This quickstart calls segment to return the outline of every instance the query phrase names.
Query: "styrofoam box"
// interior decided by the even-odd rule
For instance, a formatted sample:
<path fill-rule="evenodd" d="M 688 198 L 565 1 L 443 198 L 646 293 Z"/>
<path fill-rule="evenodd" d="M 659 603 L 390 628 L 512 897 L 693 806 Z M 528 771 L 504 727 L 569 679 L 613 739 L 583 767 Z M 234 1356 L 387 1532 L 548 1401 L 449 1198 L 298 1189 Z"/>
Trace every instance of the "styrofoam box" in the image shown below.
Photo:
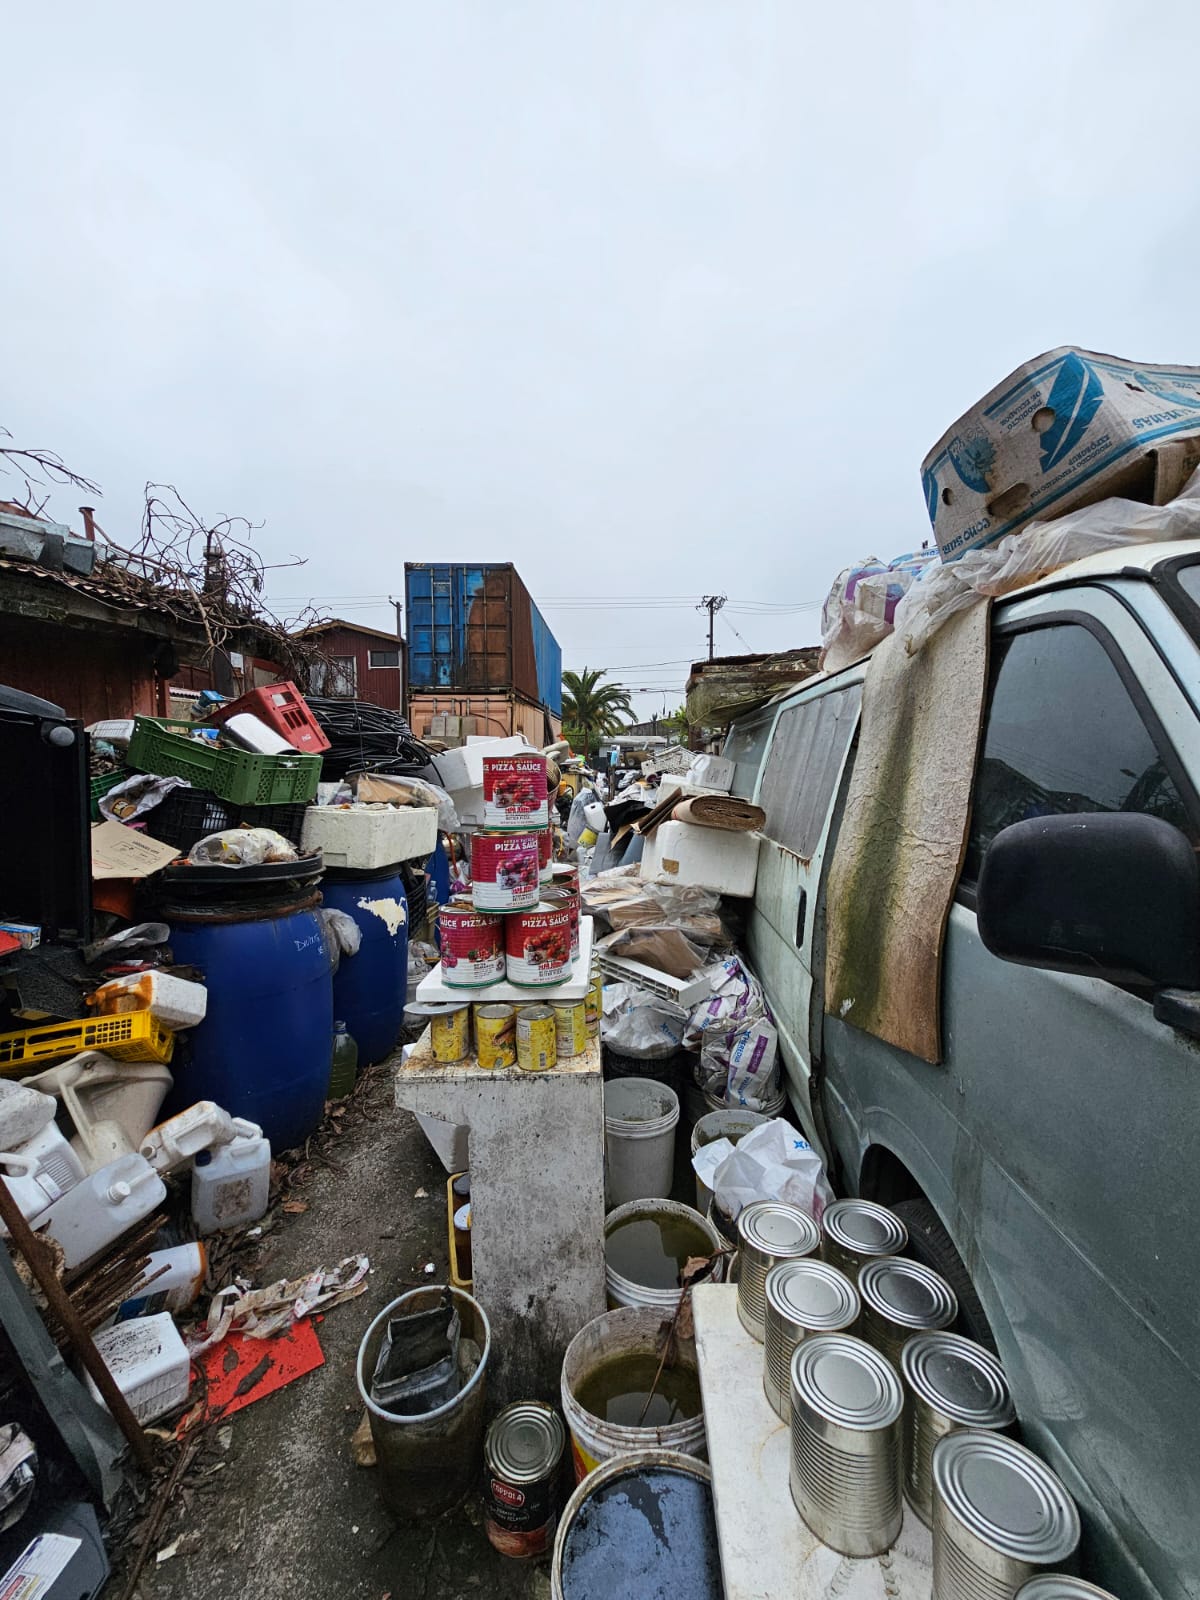
<path fill-rule="evenodd" d="M 645 843 L 640 875 L 645 879 L 680 885 L 704 887 L 732 897 L 750 897 L 754 894 L 761 837 L 758 833 L 737 833 L 680 822 L 670 821 L 661 824 Z"/>
<path fill-rule="evenodd" d="M 301 847 L 306 853 L 321 849 L 326 867 L 367 869 L 430 856 L 437 844 L 437 808 L 421 806 L 389 807 L 364 806 L 347 808 L 310 806 L 305 812 Z"/>
<path fill-rule="evenodd" d="M 468 1127 L 456 1124 L 424 1114 L 416 1113 L 416 1119 L 431 1146 L 448 1174 L 452 1175 L 469 1169 Z"/>
<path fill-rule="evenodd" d="M 731 788 L 735 774 L 735 763 L 726 757 L 701 753 L 692 760 L 688 775 L 692 781 L 728 793 Z"/>
<path fill-rule="evenodd" d="M 438 783 L 453 794 L 457 790 L 468 790 L 483 786 L 483 757 L 517 754 L 532 748 L 523 737 L 514 736 L 494 739 L 472 738 L 467 745 L 439 753 L 434 759 Z"/>
<path fill-rule="evenodd" d="M 146 1425 L 167 1414 L 186 1400 L 189 1388 L 190 1357 L 170 1313 L 163 1312 L 145 1318 L 119 1323 L 96 1334 L 94 1340 L 96 1347 L 139 1423 Z M 96 1402 L 104 1404 L 92 1377 L 85 1373 L 86 1384 Z"/>

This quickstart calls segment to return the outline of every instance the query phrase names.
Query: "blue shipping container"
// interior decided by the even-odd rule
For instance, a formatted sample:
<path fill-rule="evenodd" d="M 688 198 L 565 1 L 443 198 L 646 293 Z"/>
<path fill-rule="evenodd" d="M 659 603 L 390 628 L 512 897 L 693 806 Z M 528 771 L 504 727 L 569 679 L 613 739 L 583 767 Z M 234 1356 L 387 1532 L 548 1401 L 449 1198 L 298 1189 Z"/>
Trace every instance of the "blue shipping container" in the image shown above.
<path fill-rule="evenodd" d="M 409 686 L 414 691 L 458 690 L 466 692 L 511 691 L 561 716 L 561 649 L 511 563 L 481 564 L 405 564 Z"/>

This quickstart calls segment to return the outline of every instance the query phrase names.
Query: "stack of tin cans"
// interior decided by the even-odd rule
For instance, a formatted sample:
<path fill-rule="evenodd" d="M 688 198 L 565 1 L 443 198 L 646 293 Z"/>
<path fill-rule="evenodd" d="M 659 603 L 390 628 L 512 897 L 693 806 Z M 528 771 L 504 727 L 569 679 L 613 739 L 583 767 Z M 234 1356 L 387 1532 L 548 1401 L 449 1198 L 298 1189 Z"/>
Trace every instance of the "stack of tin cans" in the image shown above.
<path fill-rule="evenodd" d="M 761 1342 L 765 1335 L 765 1283 L 768 1274 L 779 1262 L 810 1256 L 818 1248 L 819 1232 L 811 1218 L 797 1207 L 778 1201 L 771 1200 L 753 1203 L 743 1208 L 737 1219 L 739 1278 L 738 1291 L 738 1316 L 746 1330 Z"/>

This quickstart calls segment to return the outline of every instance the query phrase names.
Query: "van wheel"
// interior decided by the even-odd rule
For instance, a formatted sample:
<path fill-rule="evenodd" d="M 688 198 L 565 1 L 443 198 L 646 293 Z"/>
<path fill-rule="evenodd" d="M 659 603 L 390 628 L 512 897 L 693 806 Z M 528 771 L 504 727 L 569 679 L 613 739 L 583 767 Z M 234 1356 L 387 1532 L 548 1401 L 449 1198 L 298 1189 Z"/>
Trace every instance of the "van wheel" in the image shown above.
<path fill-rule="evenodd" d="M 891 1209 L 905 1223 L 909 1233 L 909 1252 L 913 1258 L 940 1274 L 950 1286 L 958 1300 L 959 1314 L 954 1329 L 975 1341 L 994 1354 L 999 1354 L 980 1301 L 965 1267 L 949 1235 L 931 1204 L 925 1198 L 898 1202 Z"/>

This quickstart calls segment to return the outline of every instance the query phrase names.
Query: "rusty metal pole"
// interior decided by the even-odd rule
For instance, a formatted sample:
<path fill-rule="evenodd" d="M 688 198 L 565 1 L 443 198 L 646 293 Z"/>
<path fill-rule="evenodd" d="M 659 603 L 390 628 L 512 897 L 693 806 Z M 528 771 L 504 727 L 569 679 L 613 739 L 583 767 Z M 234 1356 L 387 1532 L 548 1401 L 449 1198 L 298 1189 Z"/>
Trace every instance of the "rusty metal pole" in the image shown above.
<path fill-rule="evenodd" d="M 107 1408 L 124 1435 L 139 1465 L 149 1473 L 156 1465 L 155 1455 L 150 1442 L 96 1348 L 67 1292 L 56 1276 L 47 1251 L 31 1230 L 6 1183 L 0 1180 L 0 1215 L 12 1239 L 27 1262 L 86 1370 L 92 1378 Z"/>

